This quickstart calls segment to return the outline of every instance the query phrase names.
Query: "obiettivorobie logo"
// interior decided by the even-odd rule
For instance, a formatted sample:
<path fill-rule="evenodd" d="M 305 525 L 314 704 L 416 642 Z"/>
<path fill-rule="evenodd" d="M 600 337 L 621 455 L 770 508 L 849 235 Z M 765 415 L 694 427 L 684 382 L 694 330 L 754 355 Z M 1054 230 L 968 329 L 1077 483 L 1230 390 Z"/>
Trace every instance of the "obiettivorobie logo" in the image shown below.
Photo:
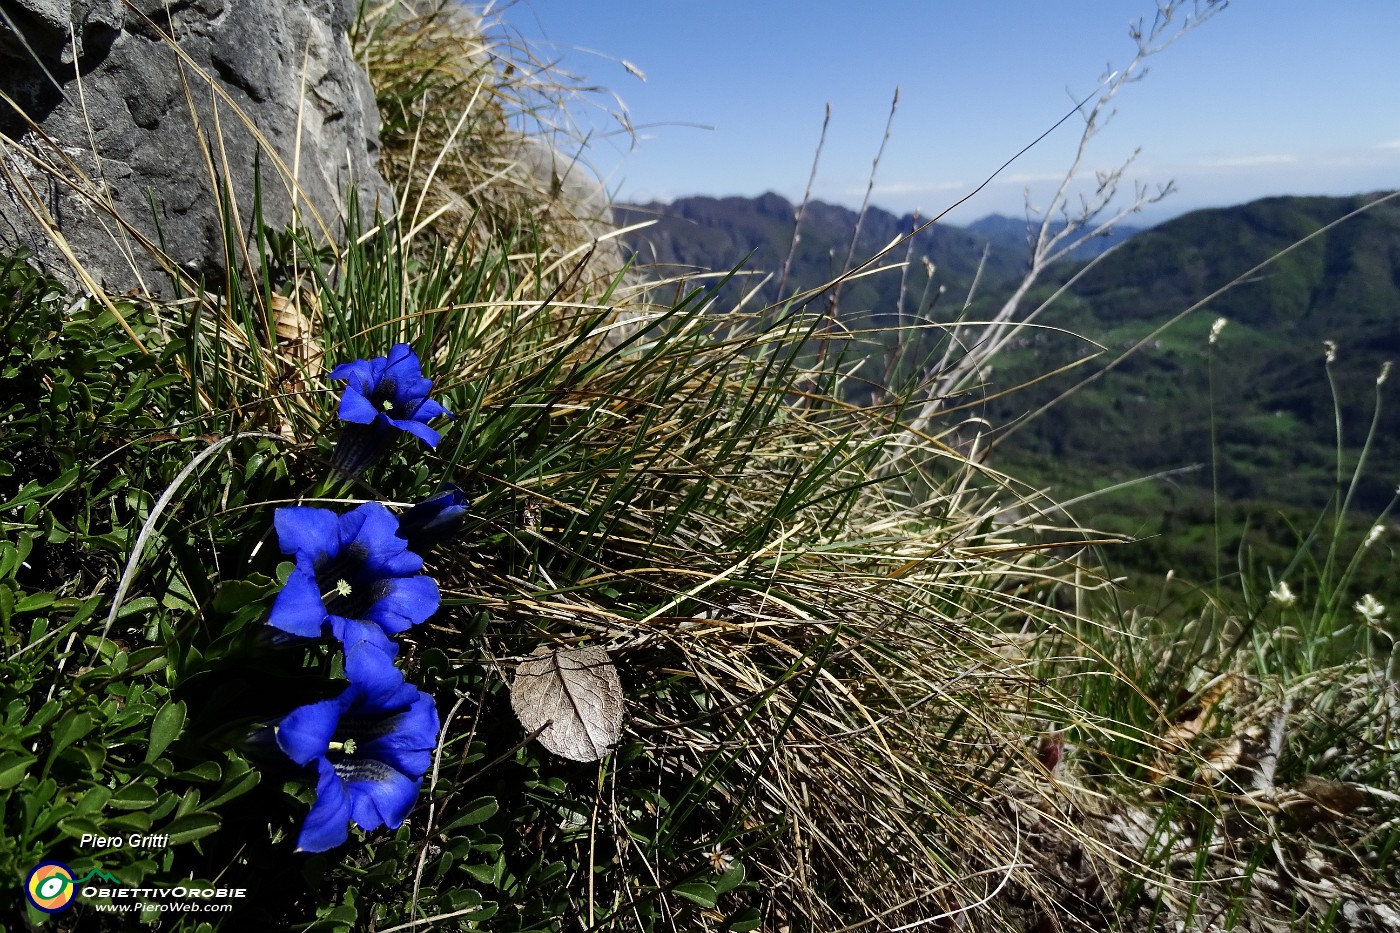
<path fill-rule="evenodd" d="M 76 879 L 68 866 L 60 862 L 47 861 L 33 867 L 26 881 L 25 890 L 27 898 L 34 907 L 48 913 L 56 913 L 67 909 L 74 900 L 78 886 L 93 880 L 120 885 L 120 880 L 96 868 L 80 879 Z"/>
<path fill-rule="evenodd" d="M 194 882 L 171 887 L 160 885 L 132 887 L 100 869 L 95 869 L 77 879 L 68 865 L 55 861 L 45 861 L 35 866 L 28 875 L 25 885 L 26 897 L 35 908 L 46 913 L 58 913 L 70 907 L 77 897 L 104 899 L 120 910 L 134 909 L 191 911 L 198 910 L 220 912 L 230 910 L 230 900 L 247 898 L 247 888 L 206 887 Z"/>

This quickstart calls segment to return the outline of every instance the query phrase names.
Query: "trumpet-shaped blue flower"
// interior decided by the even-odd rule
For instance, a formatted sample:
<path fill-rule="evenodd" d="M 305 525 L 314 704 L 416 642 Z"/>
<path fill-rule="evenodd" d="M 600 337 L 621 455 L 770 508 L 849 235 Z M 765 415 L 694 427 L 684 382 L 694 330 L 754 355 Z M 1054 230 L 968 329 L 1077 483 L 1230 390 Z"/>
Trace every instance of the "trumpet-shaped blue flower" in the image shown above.
<path fill-rule="evenodd" d="M 282 553 L 295 556 L 296 565 L 272 607 L 268 624 L 284 632 L 311 638 L 321 637 L 327 627 L 349 652 L 356 644 L 368 643 L 392 658 L 397 648 L 389 637 L 429 618 L 439 607 L 440 595 L 436 582 L 421 573 L 423 561 L 397 533 L 399 523 L 384 505 L 372 501 L 342 515 L 329 510 L 309 507 L 287 507 L 276 510 L 274 520 Z"/>
<path fill-rule="evenodd" d="M 407 542 L 410 549 L 422 555 L 434 545 L 446 542 L 455 537 L 461 525 L 461 518 L 471 506 L 471 501 L 461 489 L 454 484 L 447 483 L 442 491 L 416 504 L 400 515 L 397 534 Z"/>
<path fill-rule="evenodd" d="M 337 468 L 352 476 L 362 472 L 380 453 L 394 430 L 410 433 L 434 449 L 441 440 L 439 432 L 427 426 L 427 422 L 439 415 L 452 416 L 446 407 L 427 397 L 434 382 L 423 375 L 419 358 L 408 344 L 401 343 L 393 346 L 387 356 L 342 363 L 330 372 L 329 379 L 347 381 L 340 399 L 338 417 L 347 423 L 337 447 L 334 459 Z"/>
<path fill-rule="evenodd" d="M 400 827 L 414 803 L 438 740 L 439 719 L 432 697 L 409 684 L 382 652 L 363 645 L 347 650 L 344 659 L 349 686 L 337 697 L 293 709 L 276 727 L 277 745 L 298 765 L 316 767 L 316 797 L 298 838 L 298 851 L 327 851 L 347 841 L 349 822 L 365 830 Z"/>

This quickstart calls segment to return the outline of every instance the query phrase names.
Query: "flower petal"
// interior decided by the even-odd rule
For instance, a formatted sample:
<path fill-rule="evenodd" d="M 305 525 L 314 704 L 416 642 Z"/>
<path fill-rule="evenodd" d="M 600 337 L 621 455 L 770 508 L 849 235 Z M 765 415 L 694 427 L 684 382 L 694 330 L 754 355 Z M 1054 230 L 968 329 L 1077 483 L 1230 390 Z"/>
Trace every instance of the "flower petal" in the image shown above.
<path fill-rule="evenodd" d="M 392 731 L 367 743 L 365 755 L 388 764 L 396 770 L 411 777 L 422 776 L 431 765 L 432 753 L 437 748 L 440 724 L 435 702 L 430 695 L 410 686 L 407 690 L 413 694 L 406 711 L 397 717 Z"/>
<path fill-rule="evenodd" d="M 298 765 L 305 765 L 318 758 L 325 756 L 350 698 L 343 692 L 341 696 L 298 707 L 283 717 L 276 730 L 276 736 L 279 747 Z"/>
<path fill-rule="evenodd" d="M 423 376 L 420 359 L 408 344 L 401 343 L 392 347 L 385 361 L 385 367 L 380 378 L 392 380 L 395 386 L 394 397 L 395 404 L 401 404 L 408 400 L 425 396 L 431 388 L 431 380 Z"/>
<path fill-rule="evenodd" d="M 401 342 L 392 346 L 386 358 L 386 368 L 403 366 L 416 375 L 421 375 L 421 364 L 417 355 L 410 344 Z"/>
<path fill-rule="evenodd" d="M 393 554 L 404 550 L 403 541 L 397 536 L 398 518 L 380 502 L 372 501 L 363 504 L 342 517 L 341 540 L 347 546 L 356 545 L 363 548 L 367 559 L 372 561 L 373 557 L 386 552 Z M 416 569 L 421 569 L 421 559 Z"/>
<path fill-rule="evenodd" d="M 384 532 L 385 516 L 396 530 L 397 520 L 382 503 L 371 500 L 339 516 L 337 531 L 340 553 L 355 547 L 361 547 L 364 557 L 373 552 L 380 542 L 387 538 L 393 538 L 393 531 Z"/>
<path fill-rule="evenodd" d="M 320 638 L 327 613 L 313 573 L 309 567 L 309 561 L 300 562 L 276 597 L 268 618 L 269 625 L 284 632 L 308 638 Z"/>
<path fill-rule="evenodd" d="M 392 829 L 400 827 L 416 800 L 422 783 L 421 777 L 411 778 L 395 770 L 386 764 L 369 759 L 340 762 L 338 772 L 346 782 L 351 811 L 351 819 L 360 827 L 367 830 L 385 826 Z"/>
<path fill-rule="evenodd" d="M 363 392 L 377 381 L 372 360 L 359 359 L 337 365 L 327 376 L 332 380 L 346 380 L 358 390 Z"/>
<path fill-rule="evenodd" d="M 356 715 L 363 715 L 368 712 L 380 712 L 397 708 L 397 702 L 392 699 L 405 682 L 402 672 L 392 664 L 392 656 L 363 644 L 345 650 L 345 674 L 352 684 L 359 688 L 359 701 L 355 705 Z M 394 706 L 380 706 L 386 699 Z"/>
<path fill-rule="evenodd" d="M 428 446 L 435 449 L 442 439 L 440 433 L 417 421 L 401 419 L 388 419 L 393 426 L 420 439 Z"/>
<path fill-rule="evenodd" d="M 323 852 L 343 844 L 348 837 L 348 823 L 352 815 L 352 805 L 351 798 L 341 778 L 327 759 L 321 757 L 317 762 L 318 775 L 316 800 L 308 813 L 298 840 L 297 850 L 307 852 Z"/>
<path fill-rule="evenodd" d="M 409 543 L 396 531 L 394 538 L 395 547 L 385 543 L 383 547 L 372 551 L 366 563 L 366 573 L 379 578 L 406 578 L 417 574 L 423 569 L 423 558 L 416 552 L 409 548 Z"/>
<path fill-rule="evenodd" d="M 421 422 L 426 422 L 440 415 L 445 415 L 449 417 L 454 417 L 446 407 L 435 400 L 424 397 L 419 400 L 416 408 L 412 410 L 412 419 Z"/>
<path fill-rule="evenodd" d="M 350 386 L 345 389 L 341 397 L 337 415 L 343 421 L 360 424 L 370 424 L 382 415 L 368 398 L 354 387 Z"/>
<path fill-rule="evenodd" d="M 325 509 L 302 506 L 279 507 L 274 514 L 274 523 L 282 553 L 289 555 L 305 552 L 314 555 L 324 554 L 337 541 L 338 517 L 335 512 Z"/>
<path fill-rule="evenodd" d="M 440 605 L 440 591 L 435 581 L 430 577 L 419 575 L 392 580 L 388 593 L 372 605 L 366 614 L 366 618 L 390 634 L 396 634 L 424 621 L 436 612 Z"/>
<path fill-rule="evenodd" d="M 329 619 L 334 637 L 340 642 L 347 653 L 356 648 L 362 646 L 381 653 L 389 658 L 396 657 L 397 646 L 388 636 L 385 629 L 376 621 L 350 619 L 333 615 Z M 395 631 L 402 631 L 406 626 Z"/>

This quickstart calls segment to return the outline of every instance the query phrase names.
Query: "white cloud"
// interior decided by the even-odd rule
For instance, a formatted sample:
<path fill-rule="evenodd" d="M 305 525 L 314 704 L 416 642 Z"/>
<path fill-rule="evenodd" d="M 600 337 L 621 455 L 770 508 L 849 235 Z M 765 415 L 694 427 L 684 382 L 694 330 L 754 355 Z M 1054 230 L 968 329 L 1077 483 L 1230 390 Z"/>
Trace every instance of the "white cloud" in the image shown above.
<path fill-rule="evenodd" d="M 971 186 L 961 181 L 949 181 L 947 182 L 898 182 L 883 184 L 877 183 L 873 192 L 877 195 L 907 195 L 930 194 L 970 190 Z M 863 188 L 858 191 L 849 191 L 850 195 L 861 195 L 865 192 Z"/>
<path fill-rule="evenodd" d="M 1264 166 L 1294 164 L 1297 160 L 1294 156 L 1286 154 L 1262 154 L 1258 155 L 1219 157 L 1198 159 L 1196 163 L 1199 167 L 1207 169 L 1229 169 L 1252 168 Z"/>
<path fill-rule="evenodd" d="M 1064 178 L 1064 171 L 1057 172 L 1027 173 L 1013 173 L 1000 176 L 995 180 L 1000 183 L 1022 185 L 1052 182 L 1058 182 Z"/>

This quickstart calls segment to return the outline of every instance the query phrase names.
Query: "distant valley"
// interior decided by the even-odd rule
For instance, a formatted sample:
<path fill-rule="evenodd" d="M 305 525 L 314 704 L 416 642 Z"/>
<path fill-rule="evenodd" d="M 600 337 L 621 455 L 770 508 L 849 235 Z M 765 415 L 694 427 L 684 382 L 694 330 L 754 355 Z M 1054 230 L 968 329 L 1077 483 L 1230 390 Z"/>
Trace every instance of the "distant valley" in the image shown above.
<path fill-rule="evenodd" d="M 1218 498 L 1226 574 L 1239 559 L 1284 563 L 1320 512 L 1348 495 L 1357 536 L 1391 503 L 1400 479 L 1400 372 L 1383 385 L 1379 418 L 1372 434 L 1379 376 L 1386 361 L 1400 362 L 1400 203 L 1382 204 L 1288 252 L 1249 280 L 1184 319 L 1096 380 L 1023 425 L 1024 416 L 1099 369 L 1196 301 L 1319 228 L 1378 197 L 1285 197 L 1187 214 L 1148 230 L 1121 228 L 1091 251 L 1052 267 L 1023 307 L 1034 307 L 1108 246 L 1119 245 L 1062 295 L 1013 348 L 996 357 L 991 377 L 972 395 L 988 399 L 976 412 L 993 425 L 993 462 L 1062 500 L 1162 472 L 1170 475 L 1082 503 L 1073 513 L 1082 522 L 1145 539 L 1121 552 L 1128 569 L 1159 573 L 1169 567 L 1205 583 L 1216 567 L 1213 526 Z M 869 327 L 889 327 L 918 318 L 947 322 L 965 310 L 967 320 L 986 319 L 1019 280 L 1029 256 L 1024 221 L 993 217 L 966 227 L 935 225 L 888 255 L 884 264 L 908 262 L 908 266 L 844 284 L 837 313 Z M 618 211 L 620 222 L 659 221 L 630 239 L 641 263 L 660 263 L 660 269 L 731 269 L 751 255 L 744 268 L 772 273 L 749 307 L 773 303 L 792 237 L 794 205 L 771 193 L 758 198 L 687 198 L 668 205 L 629 206 Z M 816 202 L 806 208 L 784 295 L 821 285 L 840 272 L 850 251 L 856 213 Z M 865 217 L 853 254 L 856 265 L 914 226 L 916 218 L 872 210 Z M 1071 373 L 1000 394 L 1085 357 L 1094 357 Z M 720 306 L 758 284 L 755 278 L 730 284 Z M 1353 489 L 1349 477 L 1371 432 L 1363 476 Z M 1358 580 L 1400 598 L 1395 582 Z M 1208 336 L 1217 317 L 1227 321 L 1213 345 Z M 1324 341 L 1332 341 L 1334 362 L 1326 366 Z M 1340 414 L 1342 484 L 1337 467 Z"/>

